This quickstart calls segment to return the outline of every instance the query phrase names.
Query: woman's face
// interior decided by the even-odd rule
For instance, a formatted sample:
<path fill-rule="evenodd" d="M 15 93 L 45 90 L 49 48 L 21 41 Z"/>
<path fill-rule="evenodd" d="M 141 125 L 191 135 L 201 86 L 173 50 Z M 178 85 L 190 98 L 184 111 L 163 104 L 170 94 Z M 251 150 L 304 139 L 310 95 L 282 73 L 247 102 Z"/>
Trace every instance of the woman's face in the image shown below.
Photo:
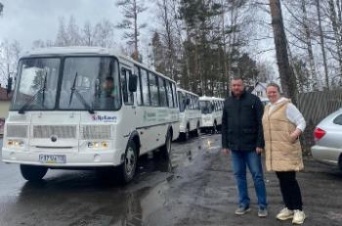
<path fill-rule="evenodd" d="M 271 103 L 275 103 L 276 101 L 280 99 L 280 94 L 278 88 L 273 86 L 268 86 L 266 92 L 267 92 L 267 96 L 269 99 Z"/>

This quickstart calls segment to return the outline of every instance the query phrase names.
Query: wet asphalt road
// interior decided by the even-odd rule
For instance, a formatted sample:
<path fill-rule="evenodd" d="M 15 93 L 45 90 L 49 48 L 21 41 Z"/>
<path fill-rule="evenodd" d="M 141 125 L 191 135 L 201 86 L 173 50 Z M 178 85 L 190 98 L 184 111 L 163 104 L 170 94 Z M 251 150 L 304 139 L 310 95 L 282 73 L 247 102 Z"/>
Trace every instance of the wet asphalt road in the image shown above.
<path fill-rule="evenodd" d="M 27 182 L 21 177 L 18 165 L 8 165 L 0 162 L 0 226 L 33 225 L 68 225 L 72 226 L 109 225 L 149 225 L 153 226 L 184 225 L 271 225 L 291 225 L 291 221 L 281 222 L 275 220 L 274 216 L 282 207 L 277 180 L 273 173 L 265 173 L 269 204 L 269 217 L 264 219 L 258 219 L 256 201 L 251 178 L 249 178 L 249 186 L 252 203 L 252 211 L 244 216 L 234 216 L 237 195 L 234 180 L 230 166 L 230 156 L 221 154 L 220 149 L 220 135 L 204 135 L 199 138 L 193 138 L 187 142 L 173 142 L 171 163 L 161 162 L 150 156 L 141 157 L 137 176 L 133 182 L 125 186 L 116 185 L 99 179 L 93 171 L 79 171 L 49 170 L 42 184 L 32 184 Z M 337 170 L 307 159 L 305 163 L 307 170 L 297 175 L 302 188 L 304 205 L 308 218 L 304 224 L 312 226 L 335 225 L 342 225 L 342 173 Z"/>

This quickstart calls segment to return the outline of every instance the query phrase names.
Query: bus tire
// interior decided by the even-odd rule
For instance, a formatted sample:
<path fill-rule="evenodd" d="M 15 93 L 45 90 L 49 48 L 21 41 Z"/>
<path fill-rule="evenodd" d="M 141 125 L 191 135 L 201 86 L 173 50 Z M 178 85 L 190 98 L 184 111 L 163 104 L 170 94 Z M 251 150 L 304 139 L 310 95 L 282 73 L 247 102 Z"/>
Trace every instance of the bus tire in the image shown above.
<path fill-rule="evenodd" d="M 195 135 L 197 137 L 199 137 L 201 132 L 200 124 L 198 123 L 196 128 Z"/>
<path fill-rule="evenodd" d="M 184 134 L 184 138 L 183 141 L 185 141 L 189 140 L 190 136 L 190 132 L 189 125 L 188 125 Z"/>
<path fill-rule="evenodd" d="M 29 181 L 36 182 L 41 181 L 46 174 L 48 170 L 48 168 L 46 167 L 30 165 L 20 165 L 20 170 L 23 177 L 25 179 Z"/>
<path fill-rule="evenodd" d="M 216 134 L 217 132 L 217 126 L 216 122 L 214 122 L 212 130 L 212 134 Z"/>
<path fill-rule="evenodd" d="M 137 162 L 138 158 L 137 153 L 137 148 L 135 143 L 131 138 L 128 142 L 126 149 L 124 158 L 124 162 L 117 168 L 117 173 L 119 177 L 119 182 L 123 184 L 127 184 L 128 183 L 134 178 L 137 166 Z"/>
<path fill-rule="evenodd" d="M 170 158 L 171 148 L 172 136 L 170 131 L 168 131 L 166 137 L 165 143 L 160 149 L 160 153 L 162 158 L 166 160 L 169 160 Z"/>

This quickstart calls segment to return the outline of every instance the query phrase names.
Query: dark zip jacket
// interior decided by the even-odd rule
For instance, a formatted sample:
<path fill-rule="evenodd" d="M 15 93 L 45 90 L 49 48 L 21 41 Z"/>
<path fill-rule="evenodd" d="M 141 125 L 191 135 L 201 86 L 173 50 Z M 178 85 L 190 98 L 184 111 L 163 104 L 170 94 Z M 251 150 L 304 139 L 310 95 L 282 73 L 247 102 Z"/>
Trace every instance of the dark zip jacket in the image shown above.
<path fill-rule="evenodd" d="M 238 98 L 233 95 L 229 96 L 225 101 L 223 110 L 222 123 L 222 148 L 227 148 L 233 151 L 255 151 L 257 147 L 264 148 L 264 142 L 262 122 L 262 118 L 264 109 L 262 104 L 259 98 L 252 94 L 245 91 L 242 95 Z"/>

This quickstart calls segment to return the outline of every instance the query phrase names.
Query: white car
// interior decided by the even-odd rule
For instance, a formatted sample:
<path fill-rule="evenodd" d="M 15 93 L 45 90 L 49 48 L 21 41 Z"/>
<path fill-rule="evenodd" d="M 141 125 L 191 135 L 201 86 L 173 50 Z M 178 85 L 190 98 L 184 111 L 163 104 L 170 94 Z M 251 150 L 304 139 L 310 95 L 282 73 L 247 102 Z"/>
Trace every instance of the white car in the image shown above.
<path fill-rule="evenodd" d="M 311 149 L 312 155 L 315 160 L 335 166 L 342 170 L 342 112 L 342 108 L 328 116 L 319 123 L 314 130 L 315 144 Z"/>

